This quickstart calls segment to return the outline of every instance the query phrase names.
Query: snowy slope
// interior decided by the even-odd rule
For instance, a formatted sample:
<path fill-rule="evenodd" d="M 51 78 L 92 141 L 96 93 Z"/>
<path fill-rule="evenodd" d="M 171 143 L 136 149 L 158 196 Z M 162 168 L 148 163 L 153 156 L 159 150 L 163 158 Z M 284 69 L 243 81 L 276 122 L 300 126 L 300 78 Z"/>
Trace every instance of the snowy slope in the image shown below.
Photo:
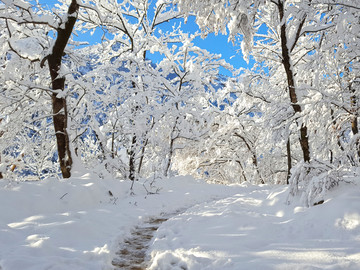
<path fill-rule="evenodd" d="M 50 179 L 39 182 L 27 182 L 17 183 L 4 180 L 0 182 L 0 270 L 31 269 L 35 270 L 50 269 L 113 269 L 111 262 L 122 241 L 130 234 L 132 228 L 153 216 L 158 216 L 162 213 L 172 213 L 179 209 L 190 208 L 182 214 L 173 217 L 161 225 L 153 240 L 149 253 L 152 257 L 151 269 L 197 269 L 360 269 L 360 188 L 352 184 L 341 188 L 330 194 L 324 204 L 310 208 L 295 207 L 295 205 L 286 205 L 287 187 L 274 186 L 228 186 L 212 185 L 187 177 L 180 177 L 157 181 L 151 188 L 149 180 L 144 183 L 147 189 L 154 191 L 161 187 L 159 194 L 148 195 L 142 182 L 136 182 L 134 196 L 129 193 L 130 182 L 109 179 L 100 180 L 88 174 L 68 180 L 60 180 Z"/>
<path fill-rule="evenodd" d="M 5 180 L 0 181 L 0 270 L 6 270 L 31 269 L 35 270 L 50 269 L 87 269 L 112 269 L 111 262 L 119 243 L 124 237 L 130 233 L 131 228 L 151 216 L 157 216 L 164 212 L 172 212 L 178 209 L 192 206 L 198 203 L 235 194 L 237 189 L 223 186 L 208 185 L 188 177 L 180 177 L 156 182 L 152 189 L 149 181 L 145 182 L 146 189 L 154 191 L 161 187 L 159 194 L 148 195 L 141 182 L 136 183 L 133 196 L 129 193 L 130 182 L 114 180 L 100 180 L 88 175 L 68 180 L 49 179 L 39 182 L 9 182 Z M 111 197 L 109 191 L 114 195 Z"/>
<path fill-rule="evenodd" d="M 291 205 L 285 205 L 287 194 L 287 187 L 276 187 L 272 189 L 266 186 L 260 187 L 249 187 L 247 191 L 221 200 L 205 203 L 192 208 L 184 213 L 165 222 L 159 229 L 153 241 L 150 253 L 152 260 L 151 269 L 185 269 L 189 270 L 204 269 L 231 269 L 235 270 L 258 269 L 360 269 L 360 186 L 351 185 L 340 189 L 330 195 L 326 203 L 311 208 L 295 207 Z"/>

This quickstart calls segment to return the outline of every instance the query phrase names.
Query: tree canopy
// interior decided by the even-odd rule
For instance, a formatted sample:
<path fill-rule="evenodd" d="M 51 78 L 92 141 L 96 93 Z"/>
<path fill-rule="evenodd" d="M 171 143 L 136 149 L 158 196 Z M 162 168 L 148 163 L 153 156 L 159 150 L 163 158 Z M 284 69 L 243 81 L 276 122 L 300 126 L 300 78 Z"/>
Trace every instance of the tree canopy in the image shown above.
<path fill-rule="evenodd" d="M 134 181 L 139 178 L 187 174 L 224 184 L 248 181 L 256 184 L 290 182 L 292 195 L 305 190 L 304 201 L 310 205 L 321 199 L 322 194 L 350 174 L 357 174 L 360 160 L 360 137 L 358 127 L 360 79 L 360 9 L 354 0 L 331 1 L 243 0 L 160 0 L 153 3 L 147 0 L 106 1 L 102 0 L 91 1 L 83 0 L 61 1 L 50 9 L 34 1 L 2 1 L 0 3 L 0 69 L 0 177 L 19 179 L 36 178 L 40 179 L 55 175 L 68 178 L 77 166 L 83 166 L 102 177 L 109 175 Z M 227 34 L 229 40 L 241 49 L 246 60 L 253 59 L 255 63 L 251 69 L 235 69 L 217 55 L 195 46 L 193 40 L 200 35 L 204 37 L 211 32 Z M 202 33 L 187 33 L 182 30 L 179 19 L 185 20 L 189 16 L 195 16 Z M 73 37 L 102 30 L 103 35 L 100 43 L 78 42 Z M 233 71 L 233 76 L 228 77 L 219 73 L 220 67 Z M 161 56 L 158 62 L 152 62 L 147 55 L 156 53 Z"/>

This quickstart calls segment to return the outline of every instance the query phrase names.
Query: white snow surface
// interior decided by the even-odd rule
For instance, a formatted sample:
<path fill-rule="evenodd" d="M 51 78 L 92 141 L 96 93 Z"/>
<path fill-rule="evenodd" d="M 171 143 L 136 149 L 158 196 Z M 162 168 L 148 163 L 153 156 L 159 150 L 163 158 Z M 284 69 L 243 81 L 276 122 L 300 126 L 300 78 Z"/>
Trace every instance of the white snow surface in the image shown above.
<path fill-rule="evenodd" d="M 129 192 L 130 182 L 111 179 L 99 179 L 89 174 L 65 180 L 49 179 L 37 182 L 10 182 L 6 180 L 0 180 L 0 270 L 35 269 L 57 269 L 114 269 L 111 263 L 120 244 L 128 236 L 133 228 L 149 218 L 187 208 L 183 213 L 174 216 L 162 224 L 153 239 L 147 254 L 151 261 L 149 269 L 184 269 L 188 270 L 219 269 L 360 269 L 360 186 L 353 184 L 345 185 L 328 194 L 324 204 L 308 208 L 299 207 L 295 203 L 286 206 L 287 186 L 260 186 L 244 185 L 224 186 L 207 184 L 203 181 L 185 177 L 157 180 L 151 189 L 150 184 L 151 180 L 135 182 L 134 195 Z M 148 195 L 142 184 L 153 191 L 161 187 L 159 194 Z"/>

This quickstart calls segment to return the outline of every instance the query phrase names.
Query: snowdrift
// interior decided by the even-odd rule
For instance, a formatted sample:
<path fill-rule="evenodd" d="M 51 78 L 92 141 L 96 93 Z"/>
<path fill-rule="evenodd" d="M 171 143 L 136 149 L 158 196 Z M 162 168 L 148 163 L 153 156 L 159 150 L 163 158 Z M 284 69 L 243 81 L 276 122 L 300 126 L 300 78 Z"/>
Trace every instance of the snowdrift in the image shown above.
<path fill-rule="evenodd" d="M 4 180 L 0 182 L 0 269 L 5 270 L 28 269 L 34 270 L 49 269 L 63 270 L 74 269 L 113 269 L 111 262 L 120 244 L 136 225 L 140 224 L 146 219 L 181 209 L 187 210 L 182 214 L 177 215 L 162 224 L 153 239 L 148 253 L 149 269 L 237 269 L 360 269 L 360 189 L 358 185 L 352 184 L 345 185 L 328 194 L 324 204 L 309 208 L 286 204 L 287 186 L 255 186 L 249 185 L 231 186 L 211 185 L 189 177 L 179 177 L 154 181 L 150 180 L 136 182 L 133 196 L 129 189 L 131 182 L 108 179 L 102 179 L 86 174 L 66 180 L 49 179 L 38 182 L 11 182 Z M 158 194 L 150 194 L 146 191 L 159 191 Z"/>

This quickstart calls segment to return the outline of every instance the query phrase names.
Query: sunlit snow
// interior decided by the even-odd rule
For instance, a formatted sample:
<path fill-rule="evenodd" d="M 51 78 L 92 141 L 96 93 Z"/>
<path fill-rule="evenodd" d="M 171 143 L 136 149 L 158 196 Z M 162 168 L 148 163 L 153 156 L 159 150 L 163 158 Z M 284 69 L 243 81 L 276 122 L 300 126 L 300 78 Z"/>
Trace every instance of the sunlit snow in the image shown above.
<path fill-rule="evenodd" d="M 182 214 L 176 214 L 160 225 L 151 242 L 147 254 L 149 269 L 222 269 L 360 269 L 360 188 L 353 184 L 344 185 L 334 193 L 329 193 L 324 204 L 309 208 L 298 206 L 295 201 L 292 205 L 285 204 L 287 193 L 287 186 L 267 186 L 237 185 L 231 186 L 211 185 L 199 180 L 194 180 L 190 177 L 180 177 L 155 181 L 155 186 L 162 188 L 159 194 L 148 195 L 142 185 L 149 183 L 138 181 L 135 186 L 135 195 L 129 195 L 130 182 L 110 179 L 102 180 L 88 174 L 66 180 L 49 179 L 39 182 L 9 182 L 3 179 L 0 184 L 0 269 L 113 269 L 112 262 L 119 247 L 135 226 L 141 224 L 150 217 L 158 217 L 163 213 L 173 213 L 180 209 L 186 209 Z"/>

